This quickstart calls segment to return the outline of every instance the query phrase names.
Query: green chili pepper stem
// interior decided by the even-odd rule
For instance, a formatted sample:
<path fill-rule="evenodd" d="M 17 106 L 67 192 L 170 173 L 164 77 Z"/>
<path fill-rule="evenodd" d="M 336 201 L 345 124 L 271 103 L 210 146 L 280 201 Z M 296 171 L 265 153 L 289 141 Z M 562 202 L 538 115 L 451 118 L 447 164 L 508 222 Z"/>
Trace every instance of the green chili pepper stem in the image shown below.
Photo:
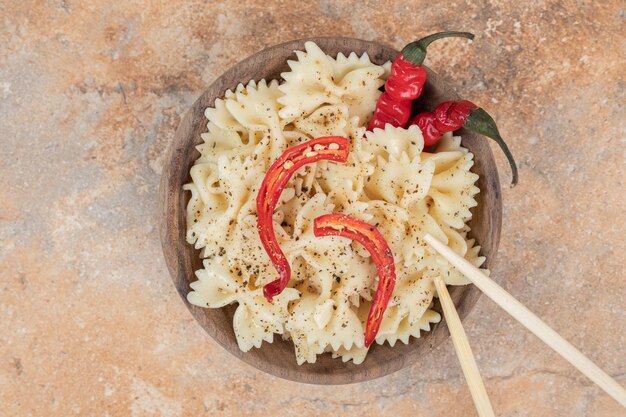
<path fill-rule="evenodd" d="M 439 32 L 410 43 L 403 48 L 401 52 L 405 59 L 415 65 L 420 65 L 424 62 L 426 55 L 426 50 L 429 44 L 436 40 L 447 37 L 463 37 L 471 40 L 475 37 L 472 33 L 466 32 L 449 31 L 447 32 Z"/>
<path fill-rule="evenodd" d="M 481 134 L 494 140 L 500 147 L 507 158 L 512 170 L 512 178 L 511 187 L 515 186 L 518 182 L 518 172 L 516 163 L 512 154 L 500 134 L 494 120 L 486 111 L 481 108 L 476 108 L 470 112 L 465 122 L 464 127 L 471 131 Z"/>

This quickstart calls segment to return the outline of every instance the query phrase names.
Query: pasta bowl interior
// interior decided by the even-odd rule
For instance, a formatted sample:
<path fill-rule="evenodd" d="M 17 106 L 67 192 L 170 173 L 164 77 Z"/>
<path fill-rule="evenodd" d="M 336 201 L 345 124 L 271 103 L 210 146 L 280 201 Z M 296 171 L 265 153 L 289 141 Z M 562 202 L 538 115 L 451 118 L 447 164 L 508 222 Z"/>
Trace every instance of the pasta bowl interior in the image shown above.
<path fill-rule="evenodd" d="M 214 258 L 214 253 L 207 255 L 202 245 L 190 245 L 188 224 L 193 221 L 194 211 L 189 211 L 201 191 L 191 186 L 193 193 L 183 192 L 184 185 L 195 182 L 190 171 L 200 156 L 211 153 L 202 137 L 207 131 L 206 109 L 223 106 L 225 96 L 247 95 L 249 91 L 237 85 L 257 81 L 250 85 L 257 91 L 270 91 L 278 85 L 269 81 L 282 79 L 280 74 L 290 70 L 286 60 L 298 60 L 295 50 L 304 51 L 307 40 L 297 40 L 278 45 L 264 50 L 239 63 L 219 77 L 194 104 L 182 120 L 169 151 L 163 171 L 160 190 L 160 235 L 167 266 L 179 293 L 195 318 L 216 341 L 235 356 L 261 370 L 280 377 L 300 382 L 324 384 L 339 384 L 364 381 L 391 373 L 422 358 L 449 335 L 444 322 L 438 321 L 439 301 L 430 306 L 430 298 L 419 314 L 424 314 L 427 307 L 431 318 L 420 325 L 424 331 L 385 339 L 386 343 L 374 343 L 367 352 L 344 352 L 339 344 L 333 352 L 340 359 L 333 359 L 330 353 L 301 351 L 307 345 L 296 345 L 297 362 L 294 356 L 294 342 L 275 335 L 271 344 L 266 335 L 241 335 L 246 319 L 241 310 L 237 313 L 236 297 L 224 298 L 223 308 L 201 308 L 204 302 L 200 287 L 196 272 L 206 267 L 201 258 Z M 486 139 L 466 131 L 461 131 L 462 147 L 450 136 L 445 139 L 450 147 L 469 151 L 473 158 L 466 166 L 480 192 L 472 196 L 470 232 L 464 239 L 480 248 L 480 256 L 486 258 L 482 266 L 488 269 L 493 262 L 498 247 L 501 222 L 501 203 L 499 179 L 491 151 Z M 326 54 L 335 58 L 341 53 L 346 58 L 353 52 L 360 58 L 365 52 L 373 64 L 381 65 L 394 59 L 399 52 L 379 43 L 347 38 L 325 37 L 310 39 Z M 454 90 L 430 70 L 419 105 L 425 109 L 431 109 L 441 101 L 459 99 Z M 471 285 L 450 286 L 450 293 L 462 319 L 467 315 L 479 297 L 479 291 Z M 307 205 L 299 208 L 320 215 L 317 211 L 332 210 L 328 202 L 305 198 Z M 222 237 L 220 229 L 215 229 L 204 239 L 217 247 L 221 239 L 226 239 L 229 217 L 223 216 L 226 223 Z M 324 126 L 331 125 L 338 116 L 335 111 L 317 115 L 325 120 Z M 293 198 L 290 193 L 301 193 L 309 188 L 301 181 L 296 190 L 286 190 L 289 198 Z M 384 186 L 367 192 L 384 196 L 388 191 Z M 283 101 L 283 108 L 299 108 L 297 103 Z M 358 114 L 362 100 L 356 98 L 352 107 Z M 400 158 L 392 162 L 397 166 L 411 163 Z M 287 295 L 282 301 L 284 310 L 291 299 Z M 239 340 L 232 328 L 239 322 Z M 291 218 L 289 227 L 302 229 Z M 245 111 L 245 98 L 236 103 Z M 303 121 L 300 130 L 313 129 Z M 388 220 L 393 223 L 398 213 L 393 213 Z M 303 328 L 294 323 L 293 332 Z M 376 137 L 369 137 L 370 142 L 375 143 Z M 382 132 L 393 137 L 395 132 Z M 229 256 L 220 249 L 220 256 Z M 222 117 L 214 111 L 212 117 Z M 252 258 L 260 254 L 250 253 Z M 402 244 L 396 246 L 402 251 Z"/>

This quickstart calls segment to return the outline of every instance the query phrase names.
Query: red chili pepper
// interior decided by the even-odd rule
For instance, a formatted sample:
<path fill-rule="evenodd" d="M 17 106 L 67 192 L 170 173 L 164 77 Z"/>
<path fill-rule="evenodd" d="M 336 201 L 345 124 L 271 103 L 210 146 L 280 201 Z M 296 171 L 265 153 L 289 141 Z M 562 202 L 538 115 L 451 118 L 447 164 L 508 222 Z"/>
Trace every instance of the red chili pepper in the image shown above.
<path fill-rule="evenodd" d="M 435 126 L 440 132 L 444 133 L 460 129 L 465 123 L 472 110 L 476 109 L 477 107 L 474 103 L 465 100 L 455 102 L 449 101 L 441 103 L 436 107 L 434 112 L 435 120 Z"/>
<path fill-rule="evenodd" d="M 338 162 L 346 162 L 348 156 L 350 143 L 348 139 L 338 136 L 329 136 L 315 139 L 288 149 L 275 161 L 266 174 L 263 180 L 256 199 L 257 213 L 257 227 L 261 241 L 269 257 L 279 274 L 279 278 L 265 285 L 263 289 L 264 295 L 270 303 L 274 296 L 280 294 L 289 283 L 291 271 L 288 261 L 281 249 L 275 236 L 273 224 L 273 213 L 285 186 L 295 171 L 304 165 L 322 160 L 328 160 Z"/>
<path fill-rule="evenodd" d="M 379 98 L 376 107 L 373 117 L 368 124 L 368 130 L 372 130 L 375 128 L 379 128 L 384 129 L 385 125 L 388 123 L 396 127 L 405 125 L 410 117 L 412 104 L 412 100 L 398 100 L 393 97 L 387 92 L 383 92 Z"/>
<path fill-rule="evenodd" d="M 437 142 L 443 134 L 435 127 L 435 117 L 433 113 L 429 112 L 424 112 L 416 115 L 411 121 L 410 125 L 417 125 L 422 132 L 424 143 L 424 148 L 431 146 Z"/>
<path fill-rule="evenodd" d="M 381 233 L 372 225 L 343 214 L 327 214 L 314 219 L 314 235 L 318 237 L 327 236 L 340 236 L 357 241 L 369 251 L 377 269 L 379 278 L 378 287 L 371 307 L 368 316 L 365 333 L 365 347 L 369 347 L 374 340 L 377 334 L 390 298 L 394 289 L 396 278 L 393 254 Z"/>
<path fill-rule="evenodd" d="M 518 181 L 518 173 L 516 164 L 514 158 L 500 134 L 494 120 L 486 111 L 467 100 L 464 100 L 456 102 L 448 101 L 438 105 L 433 112 L 425 112 L 417 114 L 408 125 L 415 125 L 419 126 L 422 132 L 425 146 L 431 146 L 436 143 L 444 133 L 453 131 L 464 128 L 495 140 L 502 150 L 507 158 L 511 167 L 512 173 L 512 186 L 516 185 Z"/>
<path fill-rule="evenodd" d="M 403 48 L 400 54 L 392 63 L 390 75 L 385 84 L 385 91 L 379 98 L 372 118 L 368 124 L 368 131 L 377 128 L 383 128 L 389 123 L 396 127 L 401 127 L 405 125 L 410 117 L 412 102 L 421 95 L 427 74 L 422 65 L 426 56 L 426 49 L 433 41 L 446 37 L 462 37 L 473 39 L 474 35 L 467 32 L 439 32 L 410 43 Z"/>

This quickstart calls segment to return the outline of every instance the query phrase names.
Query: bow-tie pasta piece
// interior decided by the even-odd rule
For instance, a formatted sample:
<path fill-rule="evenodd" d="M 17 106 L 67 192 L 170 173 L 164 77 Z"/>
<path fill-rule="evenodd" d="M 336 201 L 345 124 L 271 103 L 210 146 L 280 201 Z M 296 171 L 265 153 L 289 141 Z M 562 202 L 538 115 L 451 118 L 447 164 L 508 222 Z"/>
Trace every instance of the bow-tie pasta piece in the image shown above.
<path fill-rule="evenodd" d="M 297 61 L 288 60 L 288 64 L 291 70 L 280 74 L 285 81 L 279 88 L 285 94 L 277 100 L 283 107 L 280 111 L 280 117 L 284 120 L 291 121 L 297 117 L 307 116 L 323 104 L 338 104 L 339 100 L 335 93 L 336 86 L 333 81 L 333 71 L 332 60 L 314 42 L 305 42 L 305 51 L 296 51 Z"/>
<path fill-rule="evenodd" d="M 220 242 L 215 239 L 216 233 L 222 234 L 229 221 L 226 215 L 229 205 L 228 201 L 219 188 L 219 179 L 217 166 L 209 163 L 201 163 L 194 166 L 191 171 L 192 183 L 185 185 L 184 189 L 192 193 L 186 210 L 187 226 L 187 232 L 186 236 L 188 243 L 194 244 L 196 249 L 208 248 L 209 253 L 216 252 Z"/>
<path fill-rule="evenodd" d="M 358 118 L 354 117 L 349 120 L 346 129 L 346 137 L 350 138 L 352 142 L 351 150 L 346 163 L 342 164 L 325 164 L 322 171 L 317 179 L 317 181 L 324 193 L 328 194 L 328 199 L 335 205 L 338 211 L 349 214 L 350 205 L 362 199 L 365 180 L 374 173 L 374 166 L 367 159 L 367 154 L 362 149 L 364 128 L 358 126 Z M 369 219 L 361 219 L 366 221 Z"/>
<path fill-rule="evenodd" d="M 239 346 L 242 351 L 261 346 L 262 341 L 272 342 L 274 333 L 280 334 L 284 333 L 284 323 L 288 315 L 287 305 L 291 301 L 296 300 L 300 295 L 295 289 L 287 289 L 275 298 L 274 302 L 270 303 L 263 297 L 261 289 L 251 290 L 238 278 L 235 277 L 218 264 L 204 260 L 204 269 L 197 271 L 198 280 L 191 284 L 192 291 L 187 296 L 189 302 L 200 307 L 219 308 L 234 302 L 239 303 L 233 319 L 233 325 Z"/>
<path fill-rule="evenodd" d="M 224 99 L 220 98 L 216 99 L 214 103 L 214 107 L 210 107 L 205 110 L 205 116 L 210 123 L 214 123 L 218 127 L 224 130 L 230 131 L 243 132 L 241 133 L 247 132 L 247 129 L 237 121 L 235 117 L 229 111 L 226 106 L 227 101 L 230 100 L 236 99 L 235 93 L 230 90 L 227 90 Z"/>
<path fill-rule="evenodd" d="M 314 320 L 315 311 L 322 305 L 317 296 L 313 294 L 309 294 L 302 297 L 299 301 L 293 308 L 285 324 L 285 328 L 294 344 L 296 359 L 298 364 L 309 363 L 315 363 L 318 355 L 324 352 L 326 346 L 322 346 L 319 342 L 313 339 L 313 333 L 318 327 Z"/>
<path fill-rule="evenodd" d="M 268 84 L 265 80 L 261 80 L 257 85 L 253 79 L 247 86 L 239 84 L 233 97 L 225 101 L 225 106 L 235 120 L 241 125 L 250 130 L 260 130 L 269 129 L 273 134 L 282 135 L 281 122 L 278 115 L 279 107 L 277 100 L 282 94 L 279 89 L 279 85 L 277 81 L 273 80 Z"/>
<path fill-rule="evenodd" d="M 347 105 L 350 117 L 357 116 L 361 124 L 365 124 L 373 113 L 380 92 L 378 89 L 385 83 L 385 69 L 381 66 L 371 63 L 366 53 L 359 58 L 355 53 L 347 57 L 340 54 L 336 59 L 329 57 L 313 42 L 306 42 L 304 51 L 296 51 L 297 61 L 287 61 L 291 70 L 280 75 L 286 82 L 279 87 L 284 94 L 278 101 L 284 106 L 279 115 L 285 120 L 292 121 L 299 117 L 307 116 L 324 104 L 343 104 Z"/>
<path fill-rule="evenodd" d="M 325 105 L 320 107 L 308 116 L 299 118 L 294 121 L 295 127 L 301 132 L 305 133 L 312 138 L 316 138 L 324 136 L 347 136 L 346 132 L 347 120 L 347 106 L 343 105 Z"/>
<path fill-rule="evenodd" d="M 341 358 L 342 362 L 346 362 L 351 361 L 356 365 L 362 364 L 366 357 L 369 348 L 362 347 L 358 347 L 354 344 L 350 349 L 346 349 L 341 347 L 335 351 L 330 350 L 333 358 Z"/>
<path fill-rule="evenodd" d="M 412 204 L 420 201 L 428 194 L 433 176 L 434 168 L 434 164 L 430 161 L 422 162 L 419 157 L 409 161 L 407 154 L 403 154 L 399 159 L 391 159 L 387 161 L 380 156 L 377 156 L 377 167 L 374 171 L 367 179 L 365 183 L 365 190 L 371 198 L 381 199 L 397 205 L 404 208 L 409 209 Z"/>
<path fill-rule="evenodd" d="M 375 156 L 379 156 L 388 161 L 392 158 L 397 160 L 401 158 L 403 154 L 407 154 L 410 161 L 420 156 L 424 146 L 423 137 L 420 128 L 414 125 L 406 129 L 397 127 L 387 124 L 384 130 L 377 128 L 372 131 L 365 132 L 366 140 L 363 144 L 363 150 Z"/>
<path fill-rule="evenodd" d="M 286 327 L 294 341 L 296 345 L 296 355 L 299 364 L 306 362 L 315 362 L 317 354 L 321 353 L 329 347 L 335 352 L 340 348 L 349 349 L 354 346 L 363 347 L 364 340 L 363 333 L 364 329 L 360 320 L 355 311 L 347 303 L 337 303 L 331 299 L 322 300 L 318 295 L 311 293 L 302 297 L 287 320 Z"/>
<path fill-rule="evenodd" d="M 351 53 L 347 58 L 340 53 L 334 63 L 334 79 L 337 83 L 342 95 L 342 101 L 348 105 L 350 117 L 355 116 L 364 124 L 372 116 L 378 99 L 381 93 L 379 90 L 386 80 L 385 69 L 381 66 L 372 64 L 367 54 L 358 57 L 355 53 Z"/>
<path fill-rule="evenodd" d="M 405 344 L 408 344 L 411 337 L 418 338 L 421 336 L 421 331 L 431 331 L 431 324 L 440 322 L 441 318 L 440 314 L 432 310 L 426 310 L 420 318 L 412 322 L 409 319 L 406 315 L 401 321 L 397 327 L 395 333 L 388 333 L 380 337 L 376 337 L 376 343 L 381 344 L 388 342 L 392 347 L 399 340 Z"/>
<path fill-rule="evenodd" d="M 406 237 L 406 224 L 409 218 L 409 213 L 404 209 L 392 203 L 382 200 L 372 200 L 367 203 L 366 213 L 372 216 L 370 223 L 376 226 L 381 233 L 385 238 L 390 248 L 394 254 L 394 258 L 398 263 L 399 259 L 398 256 L 401 252 L 402 246 Z M 367 251 L 359 246 L 359 252 L 365 256 L 369 256 Z"/>
<path fill-rule="evenodd" d="M 454 162 L 448 160 L 444 168 L 437 169 L 431 181 L 431 187 L 428 194 L 433 200 L 434 204 L 431 211 L 448 225 L 457 229 L 463 228 L 465 224 L 471 217 L 470 209 L 478 204 L 473 197 L 480 191 L 474 184 L 479 177 L 470 171 L 473 161 L 473 155 L 465 150 Z M 441 140 L 441 145 L 446 151 L 460 149 L 460 138 L 454 138 L 450 135 L 445 135 Z"/>
<path fill-rule="evenodd" d="M 240 349 L 245 352 L 249 350 L 253 347 L 260 348 L 263 341 L 272 343 L 274 334 L 283 334 L 284 330 L 284 324 L 288 317 L 288 306 L 289 302 L 299 299 L 299 292 L 291 288 L 287 288 L 282 293 L 274 297 L 273 303 L 269 303 L 262 294 L 262 288 L 249 293 L 243 293 L 238 300 L 239 304 L 235 313 L 233 320 L 233 326 Z"/>
<path fill-rule="evenodd" d="M 390 304 L 397 305 L 399 310 L 405 312 L 408 318 L 410 323 L 412 323 L 424 315 L 425 311 L 430 307 L 435 291 L 433 280 L 419 273 L 406 277 L 396 284 L 395 292 L 398 296 L 393 299 Z"/>
<path fill-rule="evenodd" d="M 237 294 L 241 286 L 230 274 L 219 265 L 211 263 L 207 260 L 203 260 L 204 269 L 198 270 L 195 274 L 198 280 L 190 284 L 192 290 L 188 293 L 187 298 L 190 303 L 200 307 L 219 308 L 237 301 Z"/>

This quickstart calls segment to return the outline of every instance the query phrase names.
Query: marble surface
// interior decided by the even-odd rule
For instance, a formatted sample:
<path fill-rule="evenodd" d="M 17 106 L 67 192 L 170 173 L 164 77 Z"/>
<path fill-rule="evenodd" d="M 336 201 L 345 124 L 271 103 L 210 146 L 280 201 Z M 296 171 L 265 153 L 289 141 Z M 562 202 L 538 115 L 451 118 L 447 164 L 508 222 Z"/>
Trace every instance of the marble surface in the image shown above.
<path fill-rule="evenodd" d="M 337 387 L 300 385 L 263 374 L 232 357 L 211 340 L 195 322 L 176 293 L 163 263 L 155 225 L 156 194 L 164 154 L 183 112 L 224 69 L 264 47 L 290 39 L 320 35 L 343 35 L 382 41 L 399 47 L 420 35 L 443 29 L 471 30 L 478 36 L 472 45 L 450 40 L 432 46 L 427 63 L 458 86 L 462 95 L 492 111 L 520 164 L 520 186 L 504 190 L 504 221 L 501 248 L 492 276 L 619 381 L 626 385 L 625 176 L 625 3 L 618 1 L 489 1 L 473 2 L 389 1 L 383 8 L 373 1 L 162 1 L 0 0 L 0 355 L 0 416 L 168 416 L 200 415 L 311 416 L 474 416 L 473 406 L 450 341 L 410 368 L 368 383 Z M 623 409 L 483 296 L 465 325 L 498 416 L 624 416 Z M 494 148 L 504 185 L 509 179 L 508 167 L 502 155 Z"/>

